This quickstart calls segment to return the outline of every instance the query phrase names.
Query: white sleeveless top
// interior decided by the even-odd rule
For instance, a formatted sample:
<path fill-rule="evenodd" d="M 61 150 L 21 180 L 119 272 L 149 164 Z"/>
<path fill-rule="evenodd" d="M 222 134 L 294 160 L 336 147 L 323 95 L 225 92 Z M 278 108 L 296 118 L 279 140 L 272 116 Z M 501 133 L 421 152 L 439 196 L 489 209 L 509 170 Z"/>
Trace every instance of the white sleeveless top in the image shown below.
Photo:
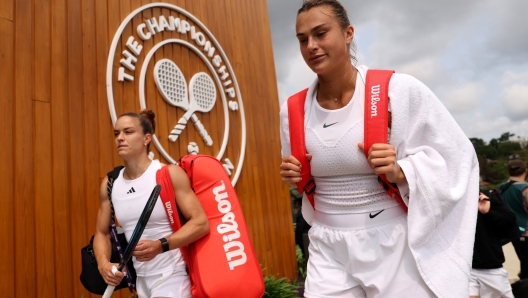
<path fill-rule="evenodd" d="M 314 100 L 309 112 L 305 135 L 307 152 L 312 154 L 311 165 L 311 171 L 316 187 L 314 198 L 315 208 L 320 212 L 332 214 L 364 213 L 393 207 L 399 205 L 396 201 L 387 195 L 386 191 L 378 184 L 377 176 L 369 165 L 363 151 L 356 145 L 364 140 L 364 103 L 365 85 L 364 80 L 358 71 L 355 91 L 351 100 L 345 107 L 335 110 L 327 110 L 320 106 L 316 99 L 317 91 L 312 98 L 306 100 Z"/>
<path fill-rule="evenodd" d="M 112 201 L 118 221 L 124 230 L 125 235 L 128 241 L 132 235 L 141 214 L 156 183 L 156 173 L 161 167 L 159 160 L 153 160 L 149 167 L 139 178 L 132 180 L 125 180 L 123 176 L 124 169 L 121 170 L 119 177 L 115 180 L 112 191 Z M 133 257 L 133 263 L 138 276 L 149 276 L 166 272 L 180 271 L 185 275 L 185 263 L 179 249 L 174 249 L 158 255 L 152 260 L 145 262 L 139 262 Z M 157 240 L 163 237 L 167 237 L 173 233 L 160 197 L 158 199 L 140 240 Z"/>

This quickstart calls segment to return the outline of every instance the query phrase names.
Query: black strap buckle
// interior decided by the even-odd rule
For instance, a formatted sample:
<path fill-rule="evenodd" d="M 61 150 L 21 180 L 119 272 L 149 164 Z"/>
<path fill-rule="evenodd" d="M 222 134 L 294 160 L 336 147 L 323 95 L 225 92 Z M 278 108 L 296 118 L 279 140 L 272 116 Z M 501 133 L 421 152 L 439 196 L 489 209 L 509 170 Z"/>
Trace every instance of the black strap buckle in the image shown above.
<path fill-rule="evenodd" d="M 385 191 L 388 191 L 389 190 L 389 186 L 387 185 L 386 181 L 385 181 L 379 176 L 378 175 L 378 180 L 379 184 L 383 187 Z"/>
<path fill-rule="evenodd" d="M 316 188 L 316 187 L 315 183 L 312 178 L 304 187 L 303 190 L 306 194 L 306 195 L 310 195 L 314 193 Z"/>

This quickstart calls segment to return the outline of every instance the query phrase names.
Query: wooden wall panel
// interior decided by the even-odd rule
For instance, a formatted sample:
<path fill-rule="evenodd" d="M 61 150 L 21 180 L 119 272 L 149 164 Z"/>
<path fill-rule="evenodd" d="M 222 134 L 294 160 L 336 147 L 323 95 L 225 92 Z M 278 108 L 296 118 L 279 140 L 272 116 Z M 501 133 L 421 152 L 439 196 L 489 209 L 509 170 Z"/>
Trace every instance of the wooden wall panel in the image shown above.
<path fill-rule="evenodd" d="M 9 0 L 0 2 L 0 34 L 5 42 L 0 43 L 0 89 L 6 98 L 0 101 L 0 137 L 8 146 L 2 149 L 2 156 L 8 157 L 0 165 L 0 186 L 2 190 L 0 216 L 5 223 L 0 228 L 0 238 L 10 240 L 0 242 L 0 253 L 15 256 L 0 263 L 0 272 L 14 272 L 0 280 L 0 292 L 7 297 L 98 297 L 85 291 L 78 279 L 80 271 L 80 249 L 94 232 L 96 216 L 99 204 L 98 191 L 100 183 L 108 171 L 124 162 L 116 155 L 106 89 L 106 71 L 109 49 L 117 29 L 128 14 L 141 6 L 153 2 L 149 0 L 94 1 L 90 0 Z M 227 1 L 166 0 L 192 13 L 208 28 L 224 50 L 236 76 L 245 113 L 247 140 L 242 170 L 236 188 L 259 260 L 266 273 L 294 279 L 296 267 L 293 231 L 288 189 L 281 181 L 277 171 L 280 163 L 279 108 L 266 0 L 231 0 Z M 147 107 L 156 111 L 159 140 L 175 159 L 187 153 L 187 143 L 170 143 L 166 137 L 186 111 L 170 105 L 161 97 L 152 77 L 155 62 L 166 57 L 176 62 L 189 82 L 194 73 L 205 70 L 205 64 L 189 48 L 168 44 L 155 53 L 147 68 L 148 78 L 146 82 Z M 215 141 L 211 147 L 206 146 L 192 122 L 182 131 L 181 139 L 195 139 L 202 153 L 214 155 L 220 150 L 224 127 L 224 108 L 219 97 L 211 113 L 195 113 Z M 145 46 L 136 63 L 135 82 L 120 83 L 113 77 L 114 95 L 132 100 L 115 102 L 116 112 L 139 111 L 139 72 L 148 51 L 157 43 L 171 36 L 172 32 L 163 32 L 146 41 L 138 40 Z M 132 35 L 138 37 L 135 28 L 146 20 L 161 14 L 185 18 L 174 11 L 154 7 L 137 15 L 121 36 L 118 48 Z M 231 131 L 227 151 L 232 162 L 238 167 L 240 153 L 236 147 L 241 138 L 241 131 Z M 241 127 L 240 111 L 228 110 L 231 127 Z M 120 67 L 121 50 L 117 50 L 112 65 L 114 71 Z M 165 163 L 158 150 L 152 144 L 151 151 Z M 113 297 L 129 297 L 125 289 Z M 190 33 L 179 37 L 192 43 Z"/>
<path fill-rule="evenodd" d="M 55 254 L 54 239 L 53 220 L 53 203 L 52 180 L 51 140 L 51 111 L 49 103 L 44 103 L 39 101 L 35 101 L 34 106 L 34 121 L 39 124 L 35 126 L 35 144 L 38 144 L 38 150 L 35 150 L 34 177 L 35 187 L 35 227 L 36 231 L 35 246 L 37 248 L 35 254 L 35 269 L 37 278 L 36 281 L 37 285 L 36 290 L 37 296 L 46 297 L 56 297 L 55 288 L 55 268 L 54 264 Z"/>
<path fill-rule="evenodd" d="M 51 7 L 52 17 L 51 34 L 53 42 L 51 44 L 51 95 L 51 124 L 52 150 L 53 204 L 54 226 L 55 269 L 56 291 L 57 297 L 72 297 L 77 274 L 72 273 L 72 257 L 77 251 L 71 245 L 71 229 L 72 225 L 70 219 L 76 215 L 70 215 L 70 181 L 75 178 L 70 177 L 69 166 L 70 159 L 69 144 L 71 140 L 68 133 L 69 123 L 68 103 L 69 99 L 68 92 L 68 65 L 67 61 L 68 51 L 67 0 L 52 0 Z"/>
<path fill-rule="evenodd" d="M 33 34 L 33 26 L 34 18 L 32 0 L 15 2 L 15 36 L 14 45 L 15 49 L 14 66 L 14 82 L 15 88 L 14 96 L 15 100 L 14 139 L 15 150 L 14 159 L 14 203 L 14 221 L 13 225 L 15 234 L 15 280 L 16 296 L 23 297 L 35 296 L 36 282 L 34 276 L 35 240 L 35 198 L 33 173 L 34 153 L 34 136 L 33 105 L 32 101 L 34 86 L 33 75 L 33 55 L 34 51 Z"/>
<path fill-rule="evenodd" d="M 50 1 L 34 1 L 35 16 L 34 29 L 34 61 L 35 69 L 33 73 L 34 79 L 34 97 L 35 149 L 34 154 L 35 210 L 35 243 L 36 251 L 35 269 L 37 278 L 35 291 L 39 296 L 56 297 L 55 286 L 55 270 L 54 230 L 49 227 L 53 227 L 53 191 L 52 187 L 51 132 L 51 109 L 50 105 L 51 95 L 51 6 Z"/>
<path fill-rule="evenodd" d="M 14 3 L 10 1 L 0 1 L 0 34 L 5 42 L 0 42 L 0 65 L 2 65 L 0 72 L 0 89 L 2 92 L 0 103 L 0 138 L 3 142 L 1 149 L 3 160 L 0 164 L 0 206 L 0 218 L 2 218 L 2 223 L 0 226 L 0 238 L 5 240 L 0 242 L 0 252 L 6 256 L 11 256 L 5 258 L 0 264 L 0 272 L 15 272 L 15 264 L 13 256 L 15 255 L 15 238 L 13 226 L 14 220 L 14 181 L 13 177 L 14 167 L 14 102 L 13 98 L 14 94 L 14 82 L 13 78 L 14 70 L 14 19 L 13 15 L 14 7 Z M 14 274 L 3 274 L 2 282 L 0 280 L 0 294 L 12 297 L 15 295 L 15 278 Z"/>

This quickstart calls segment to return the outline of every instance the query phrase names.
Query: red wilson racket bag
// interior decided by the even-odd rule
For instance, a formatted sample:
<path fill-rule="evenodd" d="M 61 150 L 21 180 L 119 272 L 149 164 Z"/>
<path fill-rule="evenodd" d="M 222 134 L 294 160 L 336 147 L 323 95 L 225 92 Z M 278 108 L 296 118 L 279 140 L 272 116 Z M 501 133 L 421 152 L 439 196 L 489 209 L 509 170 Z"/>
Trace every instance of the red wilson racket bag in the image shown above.
<path fill-rule="evenodd" d="M 210 233 L 202 238 L 182 249 L 183 254 L 188 267 L 192 285 L 192 294 L 194 298 L 209 297 L 244 297 L 251 298 L 264 296 L 264 282 L 259 263 L 251 241 L 239 201 L 230 180 L 221 163 L 215 157 L 204 155 L 186 155 L 180 159 L 179 164 L 186 172 L 190 179 L 191 185 L 209 219 Z M 174 193 L 167 167 L 163 167 L 158 173 L 157 182 L 163 186 L 161 196 L 168 216 L 175 230 L 180 227 L 184 220 L 182 216 L 177 216 L 178 212 L 175 204 Z"/>

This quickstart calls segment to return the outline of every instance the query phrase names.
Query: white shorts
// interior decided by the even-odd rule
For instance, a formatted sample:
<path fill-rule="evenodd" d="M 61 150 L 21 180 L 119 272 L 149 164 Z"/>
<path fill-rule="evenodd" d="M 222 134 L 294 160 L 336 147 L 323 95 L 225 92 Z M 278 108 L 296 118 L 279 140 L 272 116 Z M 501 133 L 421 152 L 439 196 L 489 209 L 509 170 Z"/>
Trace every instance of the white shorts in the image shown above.
<path fill-rule="evenodd" d="M 501 297 L 510 298 L 514 298 L 508 278 L 508 274 L 506 270 L 502 268 L 490 269 L 471 269 L 470 286 L 469 288 L 470 292 L 470 296 L 477 296 L 483 298 L 497 298 Z"/>
<path fill-rule="evenodd" d="M 176 271 L 174 272 L 170 272 L 149 276 L 137 276 L 136 285 L 138 297 L 143 298 L 160 297 L 183 298 L 191 298 L 191 286 L 189 276 L 183 271 Z"/>
<path fill-rule="evenodd" d="M 393 298 L 402 297 L 435 297 L 420 275 L 416 263 L 408 246 L 407 235 L 407 216 L 402 207 L 398 206 L 383 211 L 360 214 L 329 215 L 315 211 L 313 225 L 309 232 L 310 243 L 307 276 L 305 287 L 305 297 L 389 297 Z"/>

